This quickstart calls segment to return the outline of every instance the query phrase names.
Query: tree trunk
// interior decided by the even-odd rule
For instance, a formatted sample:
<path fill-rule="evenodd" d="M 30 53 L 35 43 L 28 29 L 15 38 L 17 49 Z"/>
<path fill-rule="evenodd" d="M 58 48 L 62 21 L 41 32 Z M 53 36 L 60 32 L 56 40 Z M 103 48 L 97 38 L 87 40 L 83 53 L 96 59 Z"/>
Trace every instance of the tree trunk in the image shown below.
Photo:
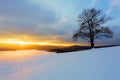
<path fill-rule="evenodd" d="M 91 48 L 94 48 L 94 38 L 91 36 L 90 38 Z"/>
<path fill-rule="evenodd" d="M 91 26 L 90 29 L 90 38 L 91 48 L 94 48 L 94 37 L 93 26 Z"/>

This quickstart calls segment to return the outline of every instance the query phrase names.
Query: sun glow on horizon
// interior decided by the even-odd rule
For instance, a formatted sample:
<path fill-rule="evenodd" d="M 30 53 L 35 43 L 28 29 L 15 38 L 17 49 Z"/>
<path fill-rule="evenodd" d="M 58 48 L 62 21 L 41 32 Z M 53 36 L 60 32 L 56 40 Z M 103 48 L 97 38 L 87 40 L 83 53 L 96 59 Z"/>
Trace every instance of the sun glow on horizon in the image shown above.
<path fill-rule="evenodd" d="M 13 44 L 24 45 L 29 45 L 31 44 L 36 45 L 34 44 L 39 45 L 46 45 L 50 43 L 42 42 L 38 42 L 26 41 L 18 39 L 6 39 L 4 40 L 0 40 L 0 44 L 1 43 Z"/>
<path fill-rule="evenodd" d="M 21 46 L 30 45 L 45 45 L 58 46 L 67 46 L 80 45 L 85 45 L 85 44 L 71 43 L 66 43 L 58 42 L 60 43 L 48 41 L 44 42 L 42 41 L 36 41 L 38 42 L 34 41 L 29 41 L 31 40 L 28 41 L 20 39 L 2 39 L 1 41 L 0 39 L 0 43 L 7 44 L 13 44 Z"/>

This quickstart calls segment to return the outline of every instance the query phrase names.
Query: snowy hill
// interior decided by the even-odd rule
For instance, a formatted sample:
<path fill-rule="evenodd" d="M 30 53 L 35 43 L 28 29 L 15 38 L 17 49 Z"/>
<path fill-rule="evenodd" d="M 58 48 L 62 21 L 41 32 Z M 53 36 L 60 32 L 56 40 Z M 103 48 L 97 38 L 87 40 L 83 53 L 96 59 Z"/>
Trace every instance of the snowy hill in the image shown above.
<path fill-rule="evenodd" d="M 119 47 L 104 48 L 98 49 L 94 49 L 83 51 L 74 52 L 58 54 L 44 51 L 31 50 L 27 51 L 6 51 L 0 52 L 0 80 L 120 80 L 120 47 L 118 46 Z"/>

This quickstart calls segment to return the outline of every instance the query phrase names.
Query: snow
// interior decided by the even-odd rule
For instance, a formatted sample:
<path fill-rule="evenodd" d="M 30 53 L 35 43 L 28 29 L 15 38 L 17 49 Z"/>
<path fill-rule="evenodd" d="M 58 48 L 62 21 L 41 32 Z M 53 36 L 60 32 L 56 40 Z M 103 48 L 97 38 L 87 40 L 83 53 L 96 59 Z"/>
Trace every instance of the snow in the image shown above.
<path fill-rule="evenodd" d="M 105 48 L 93 49 L 84 51 L 80 51 L 67 53 L 58 54 L 50 52 L 34 50 L 10 51 L 1 51 L 0 54 L 0 80 L 120 80 L 120 47 L 112 47 L 110 48 Z"/>

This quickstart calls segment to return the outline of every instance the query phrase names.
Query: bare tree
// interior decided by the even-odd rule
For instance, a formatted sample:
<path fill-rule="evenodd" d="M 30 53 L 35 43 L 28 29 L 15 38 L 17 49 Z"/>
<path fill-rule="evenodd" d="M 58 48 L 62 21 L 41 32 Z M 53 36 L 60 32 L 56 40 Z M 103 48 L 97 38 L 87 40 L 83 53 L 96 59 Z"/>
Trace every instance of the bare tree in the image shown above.
<path fill-rule="evenodd" d="M 102 27 L 102 23 L 103 24 L 108 21 L 112 19 L 110 17 L 106 17 L 102 12 L 101 10 L 97 10 L 93 8 L 91 9 L 87 9 L 82 12 L 79 16 L 79 21 L 78 19 L 79 26 L 80 26 L 78 30 L 74 32 L 76 33 L 73 34 L 73 39 L 76 40 L 79 38 L 86 38 L 84 39 L 88 38 L 91 44 L 92 49 L 94 46 L 94 40 L 97 39 L 101 38 L 102 37 L 112 38 L 113 36 L 113 32 L 107 27 Z"/>

